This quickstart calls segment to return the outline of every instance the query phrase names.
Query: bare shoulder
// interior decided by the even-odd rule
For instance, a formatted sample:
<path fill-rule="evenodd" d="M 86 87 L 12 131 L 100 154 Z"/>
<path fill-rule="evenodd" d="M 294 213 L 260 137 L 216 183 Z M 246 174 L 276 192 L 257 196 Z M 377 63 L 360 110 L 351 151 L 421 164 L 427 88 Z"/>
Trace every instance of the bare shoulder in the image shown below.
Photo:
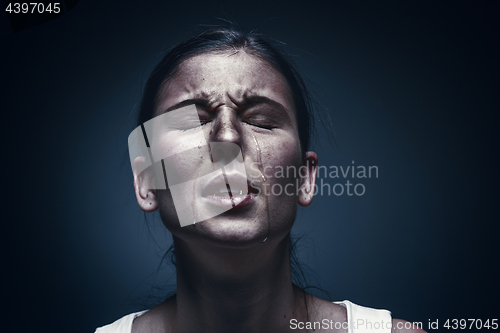
<path fill-rule="evenodd" d="M 314 326 L 312 330 L 307 330 L 307 332 L 329 332 L 342 333 L 347 332 L 347 309 L 343 306 L 321 299 L 308 293 L 307 305 L 308 303 L 308 313 L 310 316 L 307 320 L 314 324 L 320 324 L 316 330 Z"/>
<path fill-rule="evenodd" d="M 153 333 L 169 331 L 169 319 L 168 315 L 170 312 L 170 305 L 168 301 L 166 301 L 153 308 L 142 315 L 134 319 L 132 326 L 131 333 Z"/>
<path fill-rule="evenodd" d="M 318 319 L 324 319 L 326 318 L 335 322 L 347 322 L 347 311 L 345 307 L 320 298 L 309 294 L 308 297 L 308 304 L 310 304 L 311 310 L 311 314 Z"/>
<path fill-rule="evenodd" d="M 140 316 L 135 318 L 132 324 L 131 333 L 150 333 L 155 332 L 156 326 L 158 321 L 157 320 L 156 310 L 157 306 Z"/>
<path fill-rule="evenodd" d="M 422 329 L 422 323 L 415 323 L 409 322 L 405 320 L 399 319 L 392 319 L 392 332 L 395 333 L 425 333 L 427 332 Z"/>

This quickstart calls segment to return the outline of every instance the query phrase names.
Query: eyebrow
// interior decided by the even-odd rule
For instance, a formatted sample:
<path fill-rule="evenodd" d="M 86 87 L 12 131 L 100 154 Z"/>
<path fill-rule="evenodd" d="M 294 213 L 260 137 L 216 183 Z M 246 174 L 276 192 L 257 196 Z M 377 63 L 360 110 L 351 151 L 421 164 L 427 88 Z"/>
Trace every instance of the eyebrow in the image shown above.
<path fill-rule="evenodd" d="M 244 97 L 242 103 L 238 103 L 237 106 L 243 108 L 251 106 L 255 104 L 263 103 L 267 104 L 271 104 L 273 106 L 278 108 L 282 112 L 287 115 L 289 115 L 289 110 L 285 106 L 278 102 L 274 100 L 264 96 L 260 96 L 256 95 L 257 96 L 252 96 Z M 194 99 L 188 99 L 180 102 L 166 109 L 163 113 L 167 112 L 184 107 L 189 105 L 196 104 L 202 107 L 207 108 L 209 107 L 209 100 L 200 98 L 196 98 Z"/>
<path fill-rule="evenodd" d="M 245 97 L 243 102 L 241 106 L 246 107 L 256 104 L 263 103 L 270 104 L 275 107 L 277 107 L 281 111 L 288 115 L 290 110 L 288 110 L 285 106 L 278 102 L 274 100 L 264 96 L 260 96 L 256 95 L 257 96 L 253 96 Z"/>

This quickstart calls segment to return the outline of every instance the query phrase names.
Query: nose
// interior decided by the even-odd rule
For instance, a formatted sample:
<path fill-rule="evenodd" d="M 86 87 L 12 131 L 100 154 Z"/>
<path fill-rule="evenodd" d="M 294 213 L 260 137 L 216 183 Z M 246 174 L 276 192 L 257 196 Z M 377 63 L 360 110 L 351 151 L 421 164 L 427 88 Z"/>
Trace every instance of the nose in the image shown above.
<path fill-rule="evenodd" d="M 215 120 L 214 125 L 211 131 L 209 140 L 217 142 L 231 142 L 236 144 L 240 144 L 241 137 L 240 134 L 240 126 L 238 121 L 238 117 L 236 111 L 228 107 L 221 106 L 217 111 L 217 116 Z"/>
<path fill-rule="evenodd" d="M 240 154 L 242 137 L 241 136 L 241 129 L 238 121 L 236 112 L 234 110 L 227 108 L 220 108 L 217 113 L 217 117 L 215 121 L 209 137 L 212 161 L 216 164 L 220 164 L 220 166 L 224 166 L 234 160 Z"/>

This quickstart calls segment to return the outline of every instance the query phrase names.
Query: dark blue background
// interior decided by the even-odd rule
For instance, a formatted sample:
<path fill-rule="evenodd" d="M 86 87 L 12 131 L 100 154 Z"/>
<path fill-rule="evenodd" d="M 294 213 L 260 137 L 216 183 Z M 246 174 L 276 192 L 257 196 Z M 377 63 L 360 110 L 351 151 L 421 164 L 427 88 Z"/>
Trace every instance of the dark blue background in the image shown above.
<path fill-rule="evenodd" d="M 380 178 L 365 181 L 365 196 L 317 197 L 311 206 L 300 210 L 294 232 L 306 235 L 300 244 L 300 257 L 315 272 L 309 278 L 331 293 L 332 300 L 348 299 L 362 305 L 391 309 L 394 317 L 415 321 L 455 318 L 494 318 L 499 316 L 498 228 L 499 72 L 498 6 L 494 1 L 433 3 L 328 2 L 322 3 L 254 1 L 246 3 L 193 1 L 81 1 L 70 12 L 42 25 L 12 34 L 5 14 L 1 22 L 2 205 L 2 290 L 5 316 L 1 326 L 16 327 L 16 332 L 89 332 L 128 313 L 146 308 L 149 297 L 172 273 L 171 267 L 157 269 L 170 240 L 158 217 L 146 220 L 135 202 L 126 143 L 147 75 L 168 47 L 198 32 L 200 24 L 219 24 L 217 17 L 234 20 L 247 29 L 256 29 L 286 43 L 285 49 L 296 57 L 319 103 L 318 110 L 330 116 L 336 130 L 338 149 L 331 146 L 322 132 L 317 147 L 321 165 L 377 165 Z"/>

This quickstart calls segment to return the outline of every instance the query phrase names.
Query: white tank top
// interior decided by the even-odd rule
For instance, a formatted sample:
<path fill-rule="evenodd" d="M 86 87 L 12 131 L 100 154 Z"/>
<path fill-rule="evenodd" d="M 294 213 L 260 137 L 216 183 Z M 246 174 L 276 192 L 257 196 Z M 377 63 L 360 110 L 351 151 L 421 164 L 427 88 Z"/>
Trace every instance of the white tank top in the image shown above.
<path fill-rule="evenodd" d="M 382 333 L 391 333 L 392 320 L 390 311 L 370 308 L 357 305 L 349 301 L 345 300 L 340 302 L 333 302 L 346 307 L 347 315 L 347 323 L 340 327 L 348 330 L 348 333 L 367 333 L 371 332 Z M 121 318 L 110 324 L 96 329 L 95 333 L 131 333 L 133 320 L 144 313 L 148 310 L 138 312 L 129 314 Z"/>

